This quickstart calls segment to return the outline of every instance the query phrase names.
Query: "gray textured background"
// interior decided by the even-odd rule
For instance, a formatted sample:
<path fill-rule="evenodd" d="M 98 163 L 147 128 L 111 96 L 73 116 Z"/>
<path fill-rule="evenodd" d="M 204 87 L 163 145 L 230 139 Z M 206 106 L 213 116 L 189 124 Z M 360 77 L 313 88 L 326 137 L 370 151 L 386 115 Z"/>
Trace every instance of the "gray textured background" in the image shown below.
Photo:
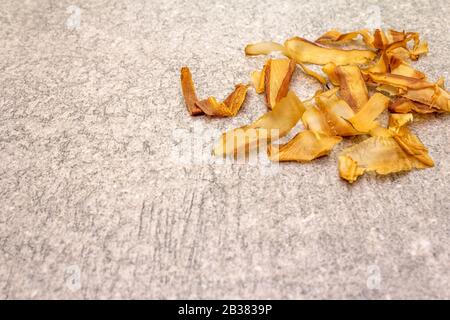
<path fill-rule="evenodd" d="M 179 68 L 185 64 L 191 67 L 200 96 L 215 95 L 222 99 L 235 83 L 248 81 L 250 72 L 261 66 L 265 58 L 246 58 L 242 52 L 246 43 L 264 40 L 282 40 L 297 35 L 313 39 L 334 26 L 346 31 L 376 24 L 379 9 L 382 26 L 419 31 L 429 42 L 431 53 L 417 64 L 433 81 L 449 70 L 449 1 L 269 1 L 29 1 L 1 0 L 0 5 L 0 298 L 438 298 L 450 298 L 449 220 L 450 118 L 442 114 L 418 118 L 412 127 L 428 148 L 437 165 L 431 169 L 384 177 L 364 176 L 353 187 L 338 179 L 335 154 L 347 144 L 340 145 L 330 156 L 308 164 L 284 164 L 272 175 L 257 166 L 201 163 L 183 164 L 171 155 L 174 150 L 186 151 L 173 129 L 192 131 L 224 130 L 250 122 L 266 110 L 262 98 L 251 91 L 243 109 L 235 119 L 189 118 L 183 104 L 179 84 Z M 294 86 L 301 99 L 310 96 L 318 86 L 298 71 Z M 69 5 L 81 8 L 80 25 L 74 24 L 77 14 Z M 199 141 L 210 148 L 210 141 Z"/>

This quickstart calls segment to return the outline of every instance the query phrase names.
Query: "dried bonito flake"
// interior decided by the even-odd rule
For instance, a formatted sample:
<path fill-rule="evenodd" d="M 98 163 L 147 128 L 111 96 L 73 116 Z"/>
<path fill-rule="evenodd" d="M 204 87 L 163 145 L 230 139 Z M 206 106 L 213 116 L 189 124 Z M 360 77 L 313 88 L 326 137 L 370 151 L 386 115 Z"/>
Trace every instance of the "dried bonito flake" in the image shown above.
<path fill-rule="evenodd" d="M 287 94 L 289 87 L 296 65 L 294 61 L 289 59 L 270 59 L 265 64 L 262 71 L 254 71 L 251 75 L 253 85 L 257 93 L 266 93 L 266 103 L 270 110 L 271 108 Z"/>
<path fill-rule="evenodd" d="M 428 53 L 429 51 L 428 43 L 424 42 L 421 42 L 415 46 L 412 50 L 408 50 L 411 59 L 413 60 L 417 60 L 419 57 L 420 56 Z"/>
<path fill-rule="evenodd" d="M 283 99 L 279 101 L 273 109 L 262 116 L 251 124 L 240 128 L 234 129 L 223 134 L 216 145 L 213 151 L 215 155 L 229 155 L 244 154 L 252 147 L 258 146 L 258 141 L 273 141 L 286 135 L 299 121 L 305 110 L 304 105 L 291 90 Z"/>
<path fill-rule="evenodd" d="M 376 29 L 372 35 L 368 30 L 364 29 L 358 31 L 341 34 L 336 30 L 328 32 L 320 38 L 324 38 L 330 42 L 347 42 L 355 39 L 359 35 L 361 35 L 365 44 L 370 48 L 383 49 L 389 48 L 389 47 L 396 43 L 403 46 L 405 41 L 415 40 L 419 41 L 418 34 L 413 32 L 396 31 L 391 29 L 386 31 L 380 29 Z"/>
<path fill-rule="evenodd" d="M 415 90 L 410 89 L 405 92 L 402 96 L 411 100 L 428 106 L 437 112 L 450 112 L 450 96 L 448 92 L 438 86 Z"/>
<path fill-rule="evenodd" d="M 382 112 L 388 108 L 390 102 L 389 98 L 379 93 L 375 93 L 356 114 L 353 110 L 345 101 L 334 95 L 328 97 L 324 95 L 316 97 L 317 106 L 319 106 L 320 112 L 313 109 L 307 110 L 304 114 L 302 118 L 306 127 L 312 129 L 332 135 L 345 136 L 352 136 L 367 133 L 379 125 L 376 119 Z"/>
<path fill-rule="evenodd" d="M 389 66 L 391 74 L 401 75 L 407 77 L 415 78 L 420 79 L 425 79 L 425 74 L 411 67 L 411 65 L 405 62 L 401 57 L 394 55 L 390 56 Z"/>
<path fill-rule="evenodd" d="M 227 117 L 235 116 L 238 112 L 243 104 L 245 100 L 248 88 L 248 85 L 238 84 L 235 89 L 223 102 L 219 102 L 213 97 L 209 97 L 208 99 L 201 101 L 196 104 L 205 114 L 210 116 Z"/>
<path fill-rule="evenodd" d="M 349 156 L 341 155 L 338 159 L 338 168 L 340 176 L 342 179 L 346 180 L 351 183 L 355 182 L 358 178 L 360 176 L 365 173 L 365 169 L 358 166 L 357 162 L 350 157 Z"/>
<path fill-rule="evenodd" d="M 287 49 L 282 45 L 278 43 L 272 42 L 260 42 L 262 43 L 251 44 L 247 45 L 245 49 L 245 53 L 250 56 L 259 55 L 267 55 L 273 52 L 280 52 L 289 58 L 292 58 Z M 302 61 L 296 60 L 296 62 L 300 67 L 304 73 L 318 80 L 321 84 L 325 85 L 327 81 L 324 77 L 312 70 L 305 66 Z M 256 82 L 255 84 L 257 74 L 253 72 L 252 77 L 256 89 Z M 261 93 L 262 92 L 260 88 L 260 92 L 256 92 Z"/>
<path fill-rule="evenodd" d="M 402 43 L 406 40 L 408 35 L 404 32 L 400 32 L 393 30 L 388 30 L 386 33 L 385 31 L 380 29 L 376 29 L 373 36 L 373 46 L 378 49 L 387 49 L 387 48 L 395 43 Z"/>
<path fill-rule="evenodd" d="M 405 60 L 406 58 L 399 55 L 388 52 L 383 51 L 380 56 L 377 62 L 371 66 L 361 71 L 368 78 L 367 74 L 385 74 L 389 73 L 398 75 L 420 79 L 425 79 L 425 75 L 421 72 L 415 69 L 409 64 Z"/>
<path fill-rule="evenodd" d="M 278 101 L 285 97 L 289 89 L 289 87 L 296 65 L 294 61 L 290 59 L 270 59 L 266 64 L 265 68 L 264 77 L 264 83 L 266 96 L 266 100 L 267 106 L 271 109 L 275 106 Z"/>
<path fill-rule="evenodd" d="M 322 133 L 327 135 L 331 135 L 332 133 L 331 129 L 324 114 L 320 109 L 314 106 L 305 111 L 302 117 L 302 121 L 305 128 L 309 130 Z"/>
<path fill-rule="evenodd" d="M 364 44 L 370 49 L 377 49 L 386 52 L 399 53 L 413 60 L 417 60 L 419 56 L 428 53 L 428 43 L 420 41 L 419 33 L 413 32 L 409 32 L 390 30 L 385 31 L 377 28 L 372 35 L 368 30 L 362 29 L 354 32 L 342 33 L 336 30 L 330 30 L 316 40 L 317 43 L 326 44 L 344 44 L 356 39 L 358 36 L 362 36 Z M 412 41 L 414 43 L 412 49 L 408 48 L 408 43 Z"/>
<path fill-rule="evenodd" d="M 437 86 L 445 90 L 445 78 L 442 76 L 441 76 L 436 83 Z"/>
<path fill-rule="evenodd" d="M 349 121 L 357 131 L 364 133 L 367 133 L 374 128 L 380 124 L 375 120 L 382 112 L 388 108 L 391 99 L 380 93 L 375 93 L 356 114 L 356 115 L 349 119 Z"/>
<path fill-rule="evenodd" d="M 410 132 L 408 128 L 404 127 L 405 121 L 399 121 L 391 120 L 391 125 L 389 128 L 392 135 L 375 135 L 360 143 L 346 149 L 340 154 L 338 164 L 339 172 L 341 177 L 351 183 L 357 180 L 357 178 L 365 172 L 373 171 L 383 175 L 403 171 L 408 171 L 414 168 L 420 169 L 434 166 L 433 160 L 429 157 L 427 149 L 415 135 Z"/>
<path fill-rule="evenodd" d="M 360 110 L 362 106 L 366 104 L 369 99 L 368 89 L 367 88 L 359 67 L 355 65 L 348 65 L 346 66 L 336 66 L 335 72 L 339 80 L 340 88 L 340 95 L 355 111 Z"/>
<path fill-rule="evenodd" d="M 388 130 L 396 134 L 399 133 L 400 129 L 402 128 L 413 121 L 413 116 L 411 113 L 403 114 L 396 114 L 394 113 L 390 115 L 389 120 Z"/>
<path fill-rule="evenodd" d="M 284 45 L 290 56 L 298 62 L 315 64 L 320 65 L 325 65 L 329 63 L 333 63 L 337 65 L 358 64 L 365 64 L 373 60 L 376 56 L 375 52 L 367 50 L 345 50 L 334 48 L 327 48 L 299 37 L 294 37 L 294 38 L 287 40 Z"/>
<path fill-rule="evenodd" d="M 184 99 L 189 113 L 194 116 L 205 114 L 209 116 L 226 117 L 235 116 L 239 111 L 245 100 L 248 88 L 248 85 L 240 84 L 236 85 L 235 90 L 222 102 L 218 102 L 215 97 L 210 97 L 205 100 L 199 100 L 196 95 L 195 88 L 192 78 L 192 75 L 188 67 L 183 67 L 181 70 L 181 83 Z"/>
<path fill-rule="evenodd" d="M 201 115 L 205 113 L 196 105 L 199 100 L 196 95 L 195 88 L 192 78 L 192 75 L 188 67 L 183 67 L 181 70 L 181 82 L 182 90 L 186 106 L 189 113 L 193 116 Z"/>
<path fill-rule="evenodd" d="M 257 55 L 267 55 L 273 52 L 279 51 L 283 53 L 285 53 L 285 47 L 282 45 L 278 43 L 274 42 L 259 42 L 261 43 L 250 44 L 246 46 L 245 50 L 245 54 L 250 56 Z"/>
<path fill-rule="evenodd" d="M 397 38 L 398 41 L 394 41 L 384 46 L 386 52 L 394 53 L 398 53 L 402 55 L 407 56 L 412 60 L 416 60 L 420 57 L 418 56 L 428 53 L 428 44 L 425 42 L 421 42 L 419 34 L 415 32 L 408 32 L 404 33 L 404 37 L 401 41 Z M 413 48 L 409 50 L 408 43 L 413 40 Z"/>
<path fill-rule="evenodd" d="M 421 103 L 415 102 L 409 99 L 401 97 L 402 98 L 397 98 L 389 107 L 389 111 L 396 113 L 408 113 L 413 112 L 425 114 L 429 113 L 438 112 L 439 112 L 439 109 L 436 109 L 429 106 Z"/>
<path fill-rule="evenodd" d="M 414 40 L 416 53 L 419 48 L 424 49 L 426 43 L 421 43 L 419 37 L 418 33 L 412 32 L 401 32 L 393 30 L 389 30 L 385 31 L 381 29 L 377 29 L 371 34 L 369 30 L 365 29 L 346 33 L 342 33 L 333 29 L 324 34 L 316 40 L 317 43 L 326 44 L 344 44 L 356 39 L 360 35 L 364 43 L 368 48 L 385 50 L 389 48 L 393 49 L 396 47 L 402 47 L 406 48 L 407 43 Z"/>
<path fill-rule="evenodd" d="M 376 91 L 381 92 L 391 97 L 395 97 L 405 93 L 406 91 L 402 89 L 397 88 L 389 85 L 380 85 L 376 87 Z"/>
<path fill-rule="evenodd" d="M 329 127 L 329 131 L 328 131 L 331 135 L 342 136 L 342 137 L 358 135 L 362 134 L 348 121 L 356 115 L 353 110 L 345 101 L 340 98 L 334 93 L 330 95 L 323 94 L 317 97 L 316 98 L 316 103 L 323 115 L 326 120 Z"/>
<path fill-rule="evenodd" d="M 375 63 L 369 67 L 361 70 L 361 71 L 365 76 L 369 73 L 388 73 L 390 70 L 390 57 L 384 52 L 383 52 Z"/>
<path fill-rule="evenodd" d="M 400 88 L 405 90 L 410 89 L 422 89 L 431 87 L 435 86 L 435 84 L 428 82 L 424 80 L 405 76 L 396 74 L 388 73 L 369 73 L 368 76 L 372 82 L 380 84 L 386 84 L 391 86 Z"/>
<path fill-rule="evenodd" d="M 297 62 L 297 63 L 305 74 L 314 78 L 318 81 L 323 85 L 326 85 L 327 82 L 326 78 L 325 78 L 316 72 L 310 69 L 304 64 L 300 62 Z"/>
<path fill-rule="evenodd" d="M 341 141 L 343 137 L 333 136 L 329 136 L 323 133 L 307 130 L 298 134 L 291 140 L 288 143 L 276 146 L 274 145 L 269 146 L 268 151 L 269 159 L 280 162 L 287 161 L 291 161 L 306 162 L 329 154 L 333 147 Z"/>
<path fill-rule="evenodd" d="M 328 63 L 322 67 L 322 71 L 327 75 L 330 81 L 334 86 L 338 86 L 340 85 L 339 81 L 339 77 L 337 75 L 335 71 L 337 66 L 333 63 Z"/>
<path fill-rule="evenodd" d="M 393 137 L 403 150 L 408 156 L 413 157 L 420 162 L 415 168 L 421 168 L 432 167 L 434 166 L 434 162 L 428 154 L 428 150 L 422 143 L 418 137 L 411 133 L 409 129 L 405 127 L 400 127 L 397 134 Z"/>
<path fill-rule="evenodd" d="M 316 41 L 317 43 L 326 44 L 333 44 L 331 43 L 340 44 L 344 44 L 356 39 L 358 36 L 362 36 L 364 43 L 370 48 L 374 48 L 373 44 L 374 40 L 374 36 L 370 34 L 369 30 L 365 29 L 347 33 L 341 33 L 337 30 L 334 29 L 327 32 L 320 37 Z"/>
<path fill-rule="evenodd" d="M 252 72 L 251 76 L 254 88 L 255 88 L 255 91 L 259 94 L 264 92 L 265 88 L 265 73 L 267 64 L 265 64 L 262 70 L 263 71 L 256 71 Z"/>

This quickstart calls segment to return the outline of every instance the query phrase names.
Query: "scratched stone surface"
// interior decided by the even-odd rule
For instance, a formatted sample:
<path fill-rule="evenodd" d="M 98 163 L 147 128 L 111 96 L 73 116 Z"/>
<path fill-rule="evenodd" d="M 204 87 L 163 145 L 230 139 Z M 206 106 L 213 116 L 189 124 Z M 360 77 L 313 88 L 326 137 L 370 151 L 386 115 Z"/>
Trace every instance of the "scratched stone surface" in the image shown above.
<path fill-rule="evenodd" d="M 412 127 L 430 151 L 436 165 L 431 169 L 382 177 L 367 175 L 351 186 L 338 179 L 336 154 L 352 141 L 341 144 L 329 156 L 307 164 L 288 163 L 273 167 L 262 164 L 220 163 L 208 153 L 219 132 L 251 122 L 267 110 L 262 97 L 250 90 L 247 102 L 235 119 L 190 118 L 184 108 L 179 85 L 179 68 L 190 65 L 200 96 L 225 97 L 236 83 L 249 81 L 249 73 L 263 65 L 264 57 L 246 58 L 242 50 L 247 43 L 265 40 L 281 41 L 296 35 L 313 39 L 333 27 L 344 31 L 377 26 L 418 31 L 429 42 L 431 53 L 415 64 L 434 81 L 449 71 L 449 1 L 328 1 L 203 1 L 173 0 L 26 1 L 2 0 L 0 4 L 0 299 L 33 298 L 293 298 L 450 298 L 449 216 L 450 162 L 450 118 L 444 114 L 418 117 Z M 292 87 L 303 100 L 312 95 L 319 85 L 298 71 Z"/>

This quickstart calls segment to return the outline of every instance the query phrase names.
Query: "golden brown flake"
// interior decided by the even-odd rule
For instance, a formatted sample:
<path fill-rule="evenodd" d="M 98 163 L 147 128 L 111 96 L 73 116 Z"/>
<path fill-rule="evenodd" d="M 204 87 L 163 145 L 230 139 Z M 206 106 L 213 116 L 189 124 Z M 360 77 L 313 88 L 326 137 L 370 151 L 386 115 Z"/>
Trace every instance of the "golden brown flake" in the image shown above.
<path fill-rule="evenodd" d="M 380 73 L 368 73 L 370 80 L 378 84 L 385 84 L 406 90 L 409 89 L 422 89 L 432 87 L 436 85 L 421 79 L 409 77 L 401 75 L 389 73 L 382 74 Z"/>
<path fill-rule="evenodd" d="M 364 172 L 372 171 L 383 175 L 403 171 L 408 171 L 414 168 L 425 168 L 434 166 L 433 160 L 429 157 L 427 149 L 416 136 L 409 131 L 409 129 L 403 126 L 407 121 L 392 121 L 390 122 L 396 126 L 391 128 L 392 135 L 375 135 L 360 143 L 350 147 L 344 150 L 339 157 L 338 163 L 340 176 L 351 183 L 355 181 Z"/>
<path fill-rule="evenodd" d="M 271 53 L 276 51 L 285 52 L 285 47 L 282 45 L 278 43 L 272 42 L 259 42 L 261 43 L 250 44 L 246 46 L 245 50 L 245 54 L 250 56 L 257 55 L 267 55 Z"/>
<path fill-rule="evenodd" d="M 262 70 L 263 71 L 254 71 L 251 75 L 252 80 L 255 90 L 258 94 L 263 93 L 265 89 L 265 73 L 267 64 L 265 64 Z"/>
<path fill-rule="evenodd" d="M 342 139 L 341 137 L 327 135 L 322 133 L 309 130 L 298 133 L 292 140 L 291 139 L 288 143 L 276 146 L 274 145 L 269 146 L 268 151 L 269 158 L 273 161 L 283 162 L 284 161 L 291 161 L 306 162 L 329 154 L 335 145 L 339 143 Z"/>
<path fill-rule="evenodd" d="M 209 97 L 208 99 L 201 101 L 196 104 L 205 114 L 210 116 L 225 117 L 231 117 L 236 115 L 240 109 L 243 104 L 245 100 L 248 88 L 248 85 L 238 84 L 240 85 L 236 85 L 235 89 L 223 102 L 219 102 L 213 97 Z"/>
<path fill-rule="evenodd" d="M 389 111 L 396 113 L 408 113 L 413 112 L 425 114 L 429 113 L 438 112 L 439 112 L 439 109 L 436 109 L 427 105 L 417 102 L 415 102 L 411 100 L 406 98 L 400 97 L 395 100 L 389 107 Z"/>
<path fill-rule="evenodd" d="M 287 96 L 278 102 L 274 108 L 249 125 L 229 131 L 223 134 L 214 148 L 214 155 L 233 155 L 246 153 L 247 149 L 251 146 L 258 145 L 258 140 L 272 141 L 284 136 L 297 124 L 306 108 L 293 92 L 288 92 Z"/>
<path fill-rule="evenodd" d="M 285 97 L 289 89 L 289 87 L 295 68 L 295 61 L 288 59 L 272 59 L 267 62 L 265 69 L 265 86 L 266 100 L 267 106 L 271 109 L 275 106 L 278 101 Z"/>
<path fill-rule="evenodd" d="M 336 30 L 331 30 L 327 32 L 320 37 L 316 41 L 317 43 L 326 44 L 344 44 L 356 39 L 359 36 L 361 36 L 365 44 L 370 48 L 374 48 L 373 46 L 374 38 L 367 29 L 364 29 L 356 31 L 347 33 L 341 33 Z"/>
<path fill-rule="evenodd" d="M 244 102 L 247 94 L 248 86 L 243 84 L 236 85 L 235 90 L 222 102 L 218 102 L 215 97 L 210 97 L 205 100 L 200 101 L 196 96 L 195 87 L 193 82 L 191 73 L 188 67 L 183 67 L 181 70 L 181 83 L 184 99 L 188 110 L 191 115 L 200 115 L 205 114 L 211 116 L 226 117 L 235 116 L 240 109 Z"/>
<path fill-rule="evenodd" d="M 195 116 L 204 114 L 204 112 L 195 104 L 199 101 L 196 95 L 194 83 L 192 79 L 192 75 L 188 67 L 183 67 L 181 70 L 181 82 L 182 90 L 186 106 L 188 111 L 190 115 Z"/>
<path fill-rule="evenodd" d="M 299 37 L 294 37 L 294 38 L 287 40 L 284 45 L 289 55 L 298 62 L 315 64 L 320 65 L 325 65 L 331 62 L 337 65 L 358 64 L 365 64 L 371 61 L 376 57 L 376 52 L 365 50 L 345 50 L 334 48 L 329 48 L 320 46 L 317 44 Z"/>
<path fill-rule="evenodd" d="M 438 86 L 415 90 L 411 89 L 407 90 L 402 96 L 411 100 L 428 106 L 434 109 L 439 112 L 450 112 L 450 96 L 448 92 Z"/>
<path fill-rule="evenodd" d="M 316 97 L 316 102 L 326 121 L 329 127 L 329 131 L 325 131 L 329 133 L 329 134 L 343 137 L 348 136 L 352 136 L 362 134 L 358 131 L 357 131 L 349 121 L 355 114 L 352 108 L 343 100 L 334 93 L 330 95 L 326 94 L 320 95 Z"/>
<path fill-rule="evenodd" d="M 354 65 L 350 65 L 346 66 L 337 66 L 335 72 L 339 79 L 340 87 L 340 94 L 343 99 L 356 111 L 360 109 L 369 99 L 368 91 L 365 82 L 358 66 Z"/>
<path fill-rule="evenodd" d="M 368 133 L 378 125 L 376 119 L 382 112 L 388 108 L 391 99 L 380 93 L 375 93 L 361 109 L 357 112 L 355 116 L 348 120 L 353 126 L 353 127 L 360 132 Z"/>

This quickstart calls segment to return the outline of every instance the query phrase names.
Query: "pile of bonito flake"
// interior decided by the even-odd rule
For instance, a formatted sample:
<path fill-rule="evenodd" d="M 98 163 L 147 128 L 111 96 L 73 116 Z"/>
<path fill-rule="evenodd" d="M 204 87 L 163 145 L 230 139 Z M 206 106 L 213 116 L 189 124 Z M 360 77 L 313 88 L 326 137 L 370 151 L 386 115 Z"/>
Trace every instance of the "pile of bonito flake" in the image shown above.
<path fill-rule="evenodd" d="M 412 67 L 410 63 L 428 52 L 428 43 L 421 41 L 418 33 L 376 29 L 373 33 L 367 30 L 344 33 L 334 30 L 327 32 L 314 42 L 298 37 L 291 38 L 284 43 L 264 42 L 249 45 L 244 49 L 247 56 L 264 55 L 279 52 L 287 58 L 267 60 L 262 69 L 251 74 L 251 82 L 257 94 L 264 94 L 268 111 L 251 124 L 225 132 L 214 147 L 214 154 L 218 156 L 235 156 L 256 149 L 267 153 L 270 160 L 279 162 L 286 161 L 306 162 L 328 154 L 344 137 L 362 136 L 366 139 L 343 150 L 337 158 L 340 177 L 353 184 L 363 173 L 371 171 L 382 174 L 432 167 L 434 163 L 426 148 L 415 134 L 410 131 L 407 125 L 413 121 L 413 112 L 422 114 L 450 112 L 449 94 L 444 87 L 444 78 L 432 82 L 421 72 Z M 205 115 L 219 117 L 231 117 L 236 115 L 245 101 L 250 84 L 238 84 L 223 102 L 213 97 L 198 100 L 189 67 L 182 67 L 181 72 L 181 85 L 186 106 L 191 116 Z M 302 102 L 290 88 L 292 78 L 297 66 L 306 74 L 316 79 L 323 87 L 309 99 Z M 285 136 L 301 120 L 305 129 L 285 144 L 272 144 L 275 140 Z M 389 113 L 388 126 L 381 125 L 378 118 L 386 109 Z M 348 50 L 341 46 L 356 43 L 362 44 L 365 48 Z M 307 64 L 320 65 L 323 74 L 308 68 Z M 262 150 L 262 140 L 267 147 Z"/>

